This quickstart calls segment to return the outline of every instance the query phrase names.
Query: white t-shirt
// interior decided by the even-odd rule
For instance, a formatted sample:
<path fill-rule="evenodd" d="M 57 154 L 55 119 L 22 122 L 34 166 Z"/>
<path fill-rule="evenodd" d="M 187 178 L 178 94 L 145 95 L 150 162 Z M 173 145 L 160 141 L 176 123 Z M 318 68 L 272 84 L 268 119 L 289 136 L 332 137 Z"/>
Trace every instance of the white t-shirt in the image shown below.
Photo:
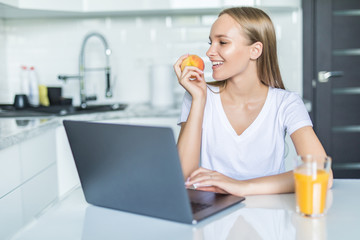
<path fill-rule="evenodd" d="M 205 168 L 217 171 L 225 175 L 235 179 L 242 180 L 278 174 L 285 171 L 284 159 L 285 141 L 286 132 L 290 135 L 297 130 L 305 126 L 312 126 L 311 120 L 303 102 L 297 94 L 284 90 L 269 87 L 268 95 L 262 109 L 257 117 L 251 125 L 239 136 L 232 127 L 223 109 L 218 87 L 208 85 L 206 102 L 202 127 L 201 158 L 201 166 Z M 186 122 L 189 114 L 192 101 L 191 95 L 186 91 L 184 98 L 178 124 L 182 122 Z"/>

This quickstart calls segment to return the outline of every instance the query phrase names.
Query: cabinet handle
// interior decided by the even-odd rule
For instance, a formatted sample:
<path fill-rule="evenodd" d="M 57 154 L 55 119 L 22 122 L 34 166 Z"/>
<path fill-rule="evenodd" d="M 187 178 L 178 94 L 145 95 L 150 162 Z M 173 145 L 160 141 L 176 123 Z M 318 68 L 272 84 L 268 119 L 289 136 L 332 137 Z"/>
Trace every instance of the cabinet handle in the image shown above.
<path fill-rule="evenodd" d="M 322 71 L 318 72 L 318 81 L 322 83 L 324 83 L 328 82 L 329 78 L 334 77 L 340 77 L 344 76 L 344 72 L 342 71 Z"/>

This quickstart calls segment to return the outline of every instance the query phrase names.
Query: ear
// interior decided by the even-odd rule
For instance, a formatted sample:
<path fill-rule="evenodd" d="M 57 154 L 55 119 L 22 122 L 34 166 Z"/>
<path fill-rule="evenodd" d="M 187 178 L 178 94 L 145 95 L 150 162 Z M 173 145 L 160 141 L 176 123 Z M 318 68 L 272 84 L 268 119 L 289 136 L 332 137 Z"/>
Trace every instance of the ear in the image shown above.
<path fill-rule="evenodd" d="M 261 56 L 263 48 L 263 44 L 260 42 L 256 42 L 252 44 L 250 50 L 250 57 L 252 60 L 256 60 L 257 59 Z"/>

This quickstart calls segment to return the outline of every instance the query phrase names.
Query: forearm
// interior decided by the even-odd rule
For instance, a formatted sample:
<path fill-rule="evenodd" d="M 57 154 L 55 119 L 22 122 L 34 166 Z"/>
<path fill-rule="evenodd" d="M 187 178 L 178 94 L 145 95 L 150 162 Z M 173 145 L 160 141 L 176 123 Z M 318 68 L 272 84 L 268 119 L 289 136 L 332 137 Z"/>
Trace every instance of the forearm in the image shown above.
<path fill-rule="evenodd" d="M 193 101 L 189 115 L 186 123 L 183 124 L 179 137 L 177 146 L 184 176 L 185 179 L 195 170 L 199 167 L 200 155 L 201 140 L 202 128 L 203 117 L 205 102 L 203 99 L 198 101 Z"/>
<path fill-rule="evenodd" d="M 294 182 L 293 171 L 289 171 L 284 173 L 276 175 L 262 177 L 248 180 L 244 181 L 246 185 L 245 189 L 240 189 L 240 190 L 244 196 L 248 195 L 267 194 L 289 193 L 294 192 L 295 187 L 294 186 Z"/>

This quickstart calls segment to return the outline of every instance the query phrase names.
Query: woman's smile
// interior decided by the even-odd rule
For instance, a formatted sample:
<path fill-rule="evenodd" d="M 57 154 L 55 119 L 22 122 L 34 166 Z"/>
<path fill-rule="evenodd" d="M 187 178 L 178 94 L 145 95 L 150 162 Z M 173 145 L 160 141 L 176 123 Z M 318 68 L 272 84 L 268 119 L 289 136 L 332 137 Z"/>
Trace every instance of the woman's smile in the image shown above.
<path fill-rule="evenodd" d="M 219 68 L 223 65 L 223 62 L 219 61 L 212 61 L 212 69 L 215 70 Z"/>

